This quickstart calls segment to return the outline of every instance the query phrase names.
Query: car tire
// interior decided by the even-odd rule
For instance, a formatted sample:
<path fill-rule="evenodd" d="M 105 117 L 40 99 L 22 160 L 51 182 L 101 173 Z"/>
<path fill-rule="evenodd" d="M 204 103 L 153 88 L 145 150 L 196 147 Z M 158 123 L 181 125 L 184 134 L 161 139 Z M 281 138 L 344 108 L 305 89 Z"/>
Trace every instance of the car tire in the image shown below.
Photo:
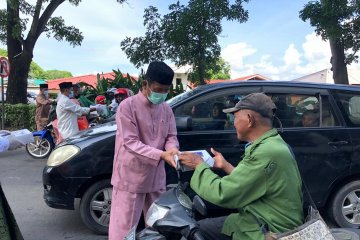
<path fill-rule="evenodd" d="M 112 192 L 112 187 L 109 179 L 105 179 L 97 182 L 87 189 L 81 200 L 80 205 L 80 212 L 83 223 L 90 229 L 96 233 L 104 235 L 108 234 L 108 229 L 110 217 L 111 204 Z"/>
<path fill-rule="evenodd" d="M 358 228 L 360 225 L 360 181 L 354 181 L 345 185 L 338 190 L 331 202 L 330 209 L 330 215 L 337 225 L 338 224 L 342 228 Z"/>

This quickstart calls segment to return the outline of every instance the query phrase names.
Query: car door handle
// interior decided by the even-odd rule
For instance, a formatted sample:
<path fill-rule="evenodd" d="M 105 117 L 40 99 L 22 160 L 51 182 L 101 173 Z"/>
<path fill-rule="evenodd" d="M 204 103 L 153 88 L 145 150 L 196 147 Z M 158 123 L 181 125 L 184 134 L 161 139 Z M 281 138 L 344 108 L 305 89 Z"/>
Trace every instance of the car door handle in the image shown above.
<path fill-rule="evenodd" d="M 349 144 L 349 142 L 347 141 L 336 141 L 332 142 L 328 142 L 328 145 L 331 146 L 341 146 Z"/>

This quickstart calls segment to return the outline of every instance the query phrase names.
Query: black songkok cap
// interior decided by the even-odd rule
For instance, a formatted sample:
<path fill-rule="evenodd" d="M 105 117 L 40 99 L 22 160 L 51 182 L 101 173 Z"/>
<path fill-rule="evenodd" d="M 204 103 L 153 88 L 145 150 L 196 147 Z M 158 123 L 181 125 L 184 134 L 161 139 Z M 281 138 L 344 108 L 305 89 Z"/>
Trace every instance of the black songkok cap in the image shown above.
<path fill-rule="evenodd" d="M 157 82 L 161 84 L 168 85 L 172 85 L 173 78 L 174 76 L 174 72 L 168 65 L 163 62 L 159 61 L 154 61 L 149 64 L 145 77 L 145 79 L 149 79 L 148 80 Z"/>
<path fill-rule="evenodd" d="M 65 89 L 73 87 L 72 86 L 72 82 L 63 82 L 59 84 L 60 89 Z"/>
<path fill-rule="evenodd" d="M 48 88 L 48 84 L 40 84 L 40 88 Z"/>

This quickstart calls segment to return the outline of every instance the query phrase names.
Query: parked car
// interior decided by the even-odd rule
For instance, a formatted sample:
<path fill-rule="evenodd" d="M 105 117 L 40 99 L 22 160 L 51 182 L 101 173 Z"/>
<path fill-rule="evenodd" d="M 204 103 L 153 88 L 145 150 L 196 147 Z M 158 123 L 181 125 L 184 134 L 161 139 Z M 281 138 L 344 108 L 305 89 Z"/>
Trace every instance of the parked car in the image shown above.
<path fill-rule="evenodd" d="M 255 92 L 263 92 L 271 96 L 278 108 L 277 115 L 282 122 L 282 126 L 275 121 L 281 135 L 294 151 L 303 179 L 309 188 L 313 199 L 319 208 L 327 212 L 339 227 L 360 227 L 360 87 L 341 85 L 275 81 L 247 81 L 245 82 L 227 82 L 202 86 L 173 98 L 168 101 L 175 115 L 181 151 L 205 149 L 209 150 L 212 146 L 234 165 L 238 163 L 244 150 L 245 142 L 239 142 L 234 129 L 232 115 L 214 116 L 213 106 L 221 109 L 232 106 L 245 95 Z M 114 151 L 116 124 L 111 122 L 83 132 L 61 143 L 52 153 L 43 172 L 44 198 L 49 207 L 64 209 L 74 209 L 75 198 L 80 198 L 80 211 L 82 219 L 88 227 L 98 233 L 107 233 L 110 213 L 112 188 L 110 184 Z M 172 169 L 167 167 L 167 184 L 176 183 L 176 172 Z M 316 118 L 312 124 L 304 126 L 303 120 L 309 112 Z M 190 179 L 192 171 L 183 175 Z"/>

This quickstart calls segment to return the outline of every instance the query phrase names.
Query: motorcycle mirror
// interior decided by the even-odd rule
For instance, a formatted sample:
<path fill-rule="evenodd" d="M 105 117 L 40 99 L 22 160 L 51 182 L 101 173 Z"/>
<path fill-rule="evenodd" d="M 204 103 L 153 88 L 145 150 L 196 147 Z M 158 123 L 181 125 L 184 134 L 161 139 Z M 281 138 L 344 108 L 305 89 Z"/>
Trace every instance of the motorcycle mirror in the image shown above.
<path fill-rule="evenodd" d="M 198 212 L 203 216 L 206 216 L 207 214 L 207 209 L 205 204 L 203 200 L 197 195 L 195 195 L 195 197 L 193 199 L 193 209 L 194 209 Z"/>

